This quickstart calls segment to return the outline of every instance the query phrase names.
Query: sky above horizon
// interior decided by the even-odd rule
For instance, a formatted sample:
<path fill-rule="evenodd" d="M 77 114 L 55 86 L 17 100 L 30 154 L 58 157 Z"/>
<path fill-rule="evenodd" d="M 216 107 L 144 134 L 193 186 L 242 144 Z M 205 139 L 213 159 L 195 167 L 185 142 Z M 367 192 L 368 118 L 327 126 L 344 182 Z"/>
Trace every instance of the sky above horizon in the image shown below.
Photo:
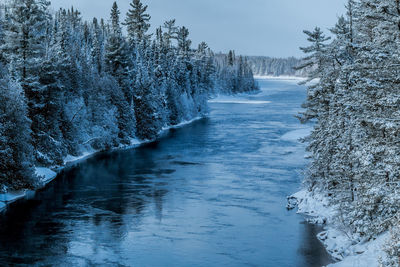
<path fill-rule="evenodd" d="M 165 21 L 173 18 L 177 20 L 177 25 L 189 28 L 191 41 L 196 45 L 204 40 L 216 52 L 225 52 L 231 49 L 235 50 L 236 54 L 268 56 L 276 57 L 303 56 L 298 47 L 308 44 L 302 31 L 306 29 L 311 30 L 317 25 L 326 32 L 336 23 L 338 16 L 342 15 L 345 11 L 344 7 L 346 0 L 303 0 L 299 1 L 287 0 L 162 0 L 141 0 L 144 4 L 148 5 L 148 12 L 151 16 L 152 31 Z M 94 17 L 108 19 L 113 0 L 52 0 L 52 8 L 57 11 L 60 7 L 67 8 L 74 6 L 81 12 L 84 19 L 90 20 Z M 123 20 L 132 0 L 117 0 L 121 13 L 121 20 Z"/>

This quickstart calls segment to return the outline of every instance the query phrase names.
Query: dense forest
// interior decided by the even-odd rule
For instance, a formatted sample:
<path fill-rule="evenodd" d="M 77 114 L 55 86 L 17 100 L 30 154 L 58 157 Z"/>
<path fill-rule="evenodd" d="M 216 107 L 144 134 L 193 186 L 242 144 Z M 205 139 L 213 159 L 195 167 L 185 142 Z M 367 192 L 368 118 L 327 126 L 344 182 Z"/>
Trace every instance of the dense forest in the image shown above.
<path fill-rule="evenodd" d="M 254 74 L 249 61 L 247 57 L 240 56 L 238 57 L 236 56 L 234 51 L 232 50 L 227 54 L 219 54 L 215 55 L 214 60 L 216 68 L 216 82 L 215 87 L 216 93 L 231 94 L 241 93 L 258 90 L 258 87 L 254 80 Z"/>
<path fill-rule="evenodd" d="M 311 121 L 315 123 L 314 131 L 306 139 L 312 160 L 306 180 L 306 184 L 310 192 L 325 195 L 332 206 L 336 206 L 338 211 L 336 225 L 340 225 L 342 229 L 354 243 L 371 240 L 392 228 L 392 239 L 386 247 L 387 259 L 383 259 L 382 266 L 398 266 L 400 253 L 399 211 L 400 207 L 400 146 L 399 142 L 400 132 L 400 76 L 399 72 L 400 60 L 400 2 L 392 0 L 349 0 L 346 6 L 347 14 L 339 18 L 337 24 L 330 30 L 334 37 L 328 37 L 318 28 L 305 32 L 310 45 L 301 49 L 308 55 L 304 58 L 301 68 L 312 67 L 313 71 L 309 75 L 308 99 L 304 105 L 305 111 L 299 118 L 304 122 Z"/>
<path fill-rule="evenodd" d="M 124 22 L 120 22 L 120 12 L 116 3 L 112 5 L 110 20 L 94 19 L 90 22 L 84 21 L 79 11 L 72 8 L 68 10 L 61 9 L 54 13 L 49 12 L 49 2 L 45 0 L 13 0 L 0 5 L 0 190 L 36 187 L 39 182 L 34 170 L 35 166 L 55 167 L 62 166 L 67 155 L 78 156 L 87 151 L 98 151 L 130 145 L 135 140 L 154 140 L 162 129 L 208 114 L 207 100 L 219 90 L 225 93 L 245 92 L 257 89 L 253 76 L 242 57 L 227 57 L 222 64 L 204 42 L 193 49 L 187 27 L 178 27 L 173 19 L 157 28 L 155 33 L 150 34 L 150 16 L 147 12 L 147 7 L 138 0 L 133 0 Z"/>
<path fill-rule="evenodd" d="M 257 56 L 248 57 L 248 63 L 250 66 L 254 75 L 261 76 L 289 76 L 306 77 L 308 69 L 297 69 L 298 66 L 301 65 L 302 60 L 294 57 L 284 58 L 276 58 Z"/>

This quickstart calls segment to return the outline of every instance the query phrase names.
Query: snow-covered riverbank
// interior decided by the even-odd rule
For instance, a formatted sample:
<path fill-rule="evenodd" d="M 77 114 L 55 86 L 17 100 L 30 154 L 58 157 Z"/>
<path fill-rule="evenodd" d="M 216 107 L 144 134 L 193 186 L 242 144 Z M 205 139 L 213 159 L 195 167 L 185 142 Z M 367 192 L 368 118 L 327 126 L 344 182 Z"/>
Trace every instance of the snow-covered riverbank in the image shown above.
<path fill-rule="evenodd" d="M 288 198 L 292 204 L 297 205 L 298 213 L 306 215 L 311 223 L 321 224 L 324 225 L 324 231 L 318 234 L 318 238 L 324 245 L 329 253 L 337 262 L 328 266 L 335 267 L 347 267 L 351 266 L 358 267 L 379 267 L 379 259 L 385 257 L 382 248 L 385 242 L 389 237 L 389 233 L 385 233 L 374 240 L 366 241 L 350 234 L 337 223 L 337 219 L 340 215 L 340 211 L 339 207 L 328 205 L 328 200 L 321 195 L 311 193 L 304 189 Z"/>
<path fill-rule="evenodd" d="M 83 161 L 95 155 L 102 151 L 92 150 L 83 152 L 80 156 L 74 156 L 68 155 L 64 160 L 63 166 L 58 166 L 53 169 L 41 167 L 36 167 L 35 170 L 37 176 L 40 177 L 41 187 L 37 188 L 36 190 L 43 188 L 48 184 L 53 181 L 62 170 L 67 167 L 70 167 Z M 0 194 L 0 212 L 4 211 L 7 207 L 7 206 L 20 199 L 24 198 L 29 197 L 35 193 L 35 190 L 24 189 L 17 191 L 12 191 L 5 193 Z M 169 130 L 179 128 L 192 123 L 203 118 L 204 117 L 197 117 L 190 120 L 184 121 L 176 125 L 168 127 L 163 128 L 159 135 L 160 137 L 166 134 Z M 155 140 L 141 141 L 137 139 L 132 139 L 130 144 L 126 145 L 121 145 L 120 147 L 112 149 L 111 151 L 119 150 L 124 149 L 131 149 L 147 143 L 153 142 Z"/>
<path fill-rule="evenodd" d="M 296 76 L 254 76 L 255 79 L 260 79 L 277 80 L 294 81 L 301 82 L 299 81 L 303 81 L 307 78 Z"/>
<path fill-rule="evenodd" d="M 360 239 L 347 233 L 346 229 L 337 223 L 337 219 L 340 215 L 340 208 L 336 206 L 330 206 L 328 200 L 322 195 L 310 192 L 305 189 L 303 189 L 288 198 L 288 208 L 297 208 L 297 213 L 305 215 L 310 223 L 324 225 L 324 231 L 318 234 L 318 238 L 323 244 L 327 251 L 332 257 L 337 262 L 329 265 L 331 267 L 378 267 L 380 258 L 385 257 L 382 247 L 387 239 L 391 236 L 386 232 L 374 240 L 366 241 Z M 280 139 L 288 141 L 296 141 L 307 136 L 311 132 L 312 128 L 305 128 L 286 133 Z"/>

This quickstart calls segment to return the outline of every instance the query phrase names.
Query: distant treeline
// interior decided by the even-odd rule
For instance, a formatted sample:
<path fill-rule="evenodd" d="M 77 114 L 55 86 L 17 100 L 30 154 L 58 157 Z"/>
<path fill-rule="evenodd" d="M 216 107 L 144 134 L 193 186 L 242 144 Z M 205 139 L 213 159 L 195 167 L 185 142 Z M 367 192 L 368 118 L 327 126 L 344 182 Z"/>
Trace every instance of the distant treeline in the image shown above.
<path fill-rule="evenodd" d="M 214 64 L 216 67 L 216 84 L 215 89 L 217 93 L 232 94 L 249 92 L 258 90 L 259 89 L 255 81 L 252 69 L 248 61 L 247 57 L 240 56 L 236 56 L 234 51 L 232 50 L 227 54 L 216 54 L 214 58 Z"/>
<path fill-rule="evenodd" d="M 258 76 L 295 76 L 304 77 L 308 74 L 306 70 L 296 70 L 295 68 L 301 64 L 301 60 L 297 58 L 293 57 L 285 58 L 277 58 L 258 56 L 252 56 L 247 58 L 249 64 L 254 74 Z"/>

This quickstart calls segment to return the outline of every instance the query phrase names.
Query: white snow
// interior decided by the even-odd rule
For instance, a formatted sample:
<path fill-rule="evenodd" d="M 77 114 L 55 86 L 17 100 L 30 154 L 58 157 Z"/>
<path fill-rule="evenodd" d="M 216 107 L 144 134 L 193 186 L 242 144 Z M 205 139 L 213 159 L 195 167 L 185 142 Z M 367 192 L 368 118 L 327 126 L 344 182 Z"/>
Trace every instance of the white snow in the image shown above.
<path fill-rule="evenodd" d="M 163 133 L 170 131 L 168 130 L 180 128 L 187 125 L 199 120 L 203 119 L 205 117 L 197 117 L 193 118 L 194 119 L 184 121 L 176 125 L 166 127 L 162 128 L 161 133 L 160 131 L 160 135 L 165 134 Z"/>
<path fill-rule="evenodd" d="M 25 197 L 26 193 L 26 190 L 23 190 L 19 191 L 13 191 L 1 194 L 0 195 L 0 212 L 6 208 L 7 204 L 14 202 L 19 199 Z"/>
<path fill-rule="evenodd" d="M 14 191 L 2 194 L 0 194 L 0 202 L 9 203 L 9 202 L 13 202 L 20 198 L 25 196 L 26 189 L 21 191 Z"/>
<path fill-rule="evenodd" d="M 57 173 L 48 168 L 38 167 L 36 167 L 35 170 L 37 176 L 40 177 L 41 181 L 45 184 L 46 184 L 52 181 L 57 175 Z"/>
<path fill-rule="evenodd" d="M 270 101 L 261 101 L 243 100 L 223 100 L 213 99 L 215 100 L 210 100 L 209 103 L 218 103 L 235 104 L 252 104 L 256 105 L 265 104 L 269 104 L 272 102 Z"/>
<path fill-rule="evenodd" d="M 166 130 L 179 128 L 187 125 L 199 120 L 203 119 L 205 117 L 196 117 L 190 120 L 184 121 L 176 125 L 165 128 L 162 130 Z"/>
<path fill-rule="evenodd" d="M 5 209 L 7 205 L 20 199 L 26 197 L 29 190 L 22 190 L 18 191 L 11 191 L 6 193 L 0 194 L 0 212 Z M 48 168 L 38 167 L 36 167 L 35 170 L 36 175 L 39 177 L 41 182 L 45 185 L 52 181 L 57 175 L 57 173 Z"/>
<path fill-rule="evenodd" d="M 257 79 L 267 79 L 284 80 L 304 80 L 307 78 L 296 76 L 279 76 L 263 75 L 255 75 L 254 78 Z"/>
<path fill-rule="evenodd" d="M 390 237 L 390 233 L 385 233 L 380 236 L 375 240 L 363 244 L 359 244 L 349 247 L 353 250 L 350 255 L 345 257 L 342 261 L 329 265 L 331 267 L 380 267 L 379 259 L 385 257 L 384 253 L 382 249 L 386 241 Z"/>
<path fill-rule="evenodd" d="M 307 215 L 312 217 L 313 220 L 317 219 L 317 221 L 327 221 L 331 218 L 336 215 L 335 207 L 328 206 L 328 200 L 325 198 L 318 195 L 314 195 L 310 192 L 304 189 L 291 196 L 296 199 L 297 199 L 298 213 Z"/>
<path fill-rule="evenodd" d="M 305 80 L 307 79 L 303 77 L 293 76 L 259 76 L 255 75 L 254 77 L 255 79 L 266 80 L 278 80 L 293 81 L 300 82 Z"/>
<path fill-rule="evenodd" d="M 248 104 L 257 105 L 268 104 L 272 103 L 271 101 L 255 100 L 248 99 L 250 95 L 246 94 L 239 94 L 237 95 L 231 96 L 221 95 L 214 98 L 208 101 L 209 103 L 213 103 L 232 104 Z"/>
<path fill-rule="evenodd" d="M 307 127 L 309 128 L 304 128 L 291 131 L 285 134 L 280 138 L 285 141 L 290 141 L 294 142 L 299 140 L 299 139 L 307 137 L 311 133 L 312 129 L 311 127 Z"/>
<path fill-rule="evenodd" d="M 323 195 L 314 194 L 303 189 L 290 197 L 297 200 L 298 209 L 298 213 L 310 216 L 308 220 L 312 223 L 324 224 L 324 231 L 318 234 L 318 238 L 323 244 L 328 252 L 337 262 L 327 266 L 334 267 L 379 267 L 379 259 L 385 256 L 382 247 L 387 239 L 389 238 L 389 233 L 384 233 L 375 240 L 372 240 L 368 242 L 359 241 L 356 237 L 350 236 L 339 226 L 335 224 L 333 219 L 339 215 L 339 207 L 329 205 L 327 200 Z"/>
<path fill-rule="evenodd" d="M 93 155 L 99 151 L 92 150 L 90 151 L 85 151 L 79 156 L 77 156 L 67 155 L 64 160 L 64 165 L 66 165 L 70 163 L 76 163 L 88 158 L 89 157 Z"/>

